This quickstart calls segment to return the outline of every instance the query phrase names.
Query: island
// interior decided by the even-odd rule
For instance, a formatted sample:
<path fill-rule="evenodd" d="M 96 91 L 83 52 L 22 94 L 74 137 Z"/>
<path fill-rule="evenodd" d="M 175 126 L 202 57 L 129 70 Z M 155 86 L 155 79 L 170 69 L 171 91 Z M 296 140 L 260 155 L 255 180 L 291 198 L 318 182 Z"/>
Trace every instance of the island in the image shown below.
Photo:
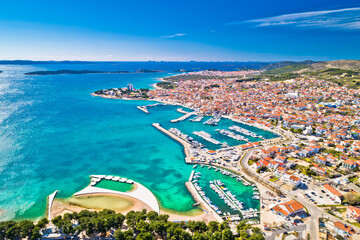
<path fill-rule="evenodd" d="M 118 88 L 113 88 L 100 90 L 96 91 L 90 95 L 103 97 L 105 98 L 126 99 L 146 100 L 150 100 L 148 95 L 149 89 L 145 88 L 137 89 L 136 90 L 130 82 L 127 86 L 128 87 Z"/>
<path fill-rule="evenodd" d="M 144 69 L 140 69 L 133 72 L 120 70 L 121 71 L 111 71 L 85 70 L 65 70 L 45 71 L 38 71 L 28 72 L 24 74 L 26 75 L 53 75 L 72 74 L 115 74 L 134 73 L 153 73 L 164 72 L 161 70 L 152 70 Z"/>

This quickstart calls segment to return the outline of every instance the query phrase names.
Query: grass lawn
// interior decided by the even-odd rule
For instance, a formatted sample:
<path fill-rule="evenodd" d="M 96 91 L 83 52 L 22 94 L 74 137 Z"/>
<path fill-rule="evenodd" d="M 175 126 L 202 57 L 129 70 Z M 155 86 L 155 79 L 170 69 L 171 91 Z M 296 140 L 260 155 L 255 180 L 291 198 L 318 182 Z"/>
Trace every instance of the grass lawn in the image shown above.
<path fill-rule="evenodd" d="M 349 182 L 350 181 L 355 184 L 358 182 L 359 178 L 356 176 L 349 178 Z"/>
<path fill-rule="evenodd" d="M 337 208 L 337 210 L 341 213 L 342 213 L 346 212 L 346 208 Z"/>
<path fill-rule="evenodd" d="M 351 224 L 357 227 L 360 227 L 360 223 L 356 222 L 350 222 Z"/>
<path fill-rule="evenodd" d="M 270 182 L 274 182 L 278 180 L 278 178 L 274 176 L 274 177 L 270 179 Z"/>

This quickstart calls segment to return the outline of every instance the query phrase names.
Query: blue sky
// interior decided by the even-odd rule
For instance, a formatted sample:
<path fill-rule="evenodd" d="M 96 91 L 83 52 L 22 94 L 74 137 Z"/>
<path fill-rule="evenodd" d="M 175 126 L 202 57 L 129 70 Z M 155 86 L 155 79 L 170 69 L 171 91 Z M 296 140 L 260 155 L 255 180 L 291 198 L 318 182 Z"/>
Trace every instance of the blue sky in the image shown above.
<path fill-rule="evenodd" d="M 183 61 L 191 60 L 220 61 L 267 61 L 312 59 L 317 60 L 350 59 L 360 59 L 360 2 L 348 0 L 337 1 L 331 0 L 274 1 L 262 0 L 251 1 L 237 0 L 208 1 L 142 0 L 64 0 L 60 1 L 50 0 L 42 1 L 13 0 L 0 2 L 0 59 L 65 60 L 80 60 L 131 61 L 146 60 Z"/>

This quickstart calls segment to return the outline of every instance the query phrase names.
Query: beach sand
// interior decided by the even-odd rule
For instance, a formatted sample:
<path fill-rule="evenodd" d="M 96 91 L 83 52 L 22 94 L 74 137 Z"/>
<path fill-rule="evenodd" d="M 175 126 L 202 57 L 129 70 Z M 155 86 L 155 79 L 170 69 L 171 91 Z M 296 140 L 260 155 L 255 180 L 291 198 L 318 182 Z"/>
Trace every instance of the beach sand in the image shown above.
<path fill-rule="evenodd" d="M 59 215 L 63 215 L 66 213 L 79 212 L 82 210 L 96 211 L 100 211 L 104 209 L 109 209 L 125 214 L 131 210 L 138 211 L 145 209 L 148 211 L 152 210 L 148 205 L 136 199 L 130 197 L 124 196 L 119 197 L 118 195 L 110 194 L 91 194 L 77 197 L 72 197 L 64 199 L 60 199 L 58 198 L 54 200 L 51 211 L 51 219 Z M 186 212 L 177 212 L 167 209 L 161 209 L 159 214 L 165 214 L 169 215 L 169 221 L 188 221 L 190 220 L 210 222 L 209 221 L 215 220 L 213 216 L 205 212 L 199 207 Z"/>
<path fill-rule="evenodd" d="M 175 212 L 168 209 L 160 209 L 160 213 L 169 215 L 169 221 L 175 221 L 173 222 L 180 221 L 191 221 L 189 220 L 198 221 L 203 221 L 207 223 L 211 221 L 216 221 L 212 214 L 208 213 L 207 213 L 200 208 L 198 208 L 185 212 Z"/>
<path fill-rule="evenodd" d="M 52 206 L 51 213 L 51 218 L 56 216 L 66 214 L 64 213 L 80 212 L 81 210 L 100 211 L 104 209 L 110 209 L 116 212 L 120 212 L 124 214 L 132 210 L 136 211 L 140 211 L 144 209 L 151 211 L 152 209 L 146 204 L 136 199 L 130 197 L 124 196 L 119 197 L 118 195 L 114 194 L 90 194 L 76 197 L 72 197 L 64 199 L 55 199 Z"/>

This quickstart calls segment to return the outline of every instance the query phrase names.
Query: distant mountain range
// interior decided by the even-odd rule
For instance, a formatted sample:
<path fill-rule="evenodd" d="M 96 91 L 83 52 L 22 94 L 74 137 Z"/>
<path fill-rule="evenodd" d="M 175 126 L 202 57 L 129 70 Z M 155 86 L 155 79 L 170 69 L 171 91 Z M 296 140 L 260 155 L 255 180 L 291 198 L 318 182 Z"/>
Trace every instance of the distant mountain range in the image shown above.
<path fill-rule="evenodd" d="M 133 73 L 149 73 L 164 72 L 160 70 L 152 70 L 144 69 L 140 69 L 133 72 L 125 71 L 103 71 L 83 70 L 66 70 L 46 71 L 38 71 L 28 72 L 24 74 L 26 75 L 52 75 L 71 74 L 114 74 Z"/>

